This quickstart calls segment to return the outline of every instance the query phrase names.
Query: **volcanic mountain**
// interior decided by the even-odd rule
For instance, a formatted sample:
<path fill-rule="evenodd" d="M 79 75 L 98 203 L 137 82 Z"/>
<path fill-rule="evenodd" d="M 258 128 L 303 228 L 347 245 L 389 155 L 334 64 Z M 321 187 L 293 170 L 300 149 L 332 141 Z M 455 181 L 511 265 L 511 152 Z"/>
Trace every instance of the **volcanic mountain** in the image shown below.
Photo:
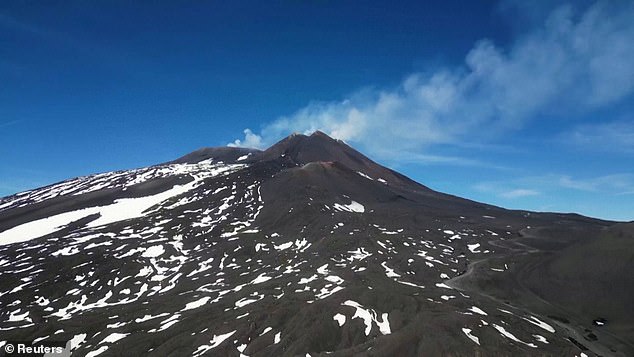
<path fill-rule="evenodd" d="M 632 356 L 634 352 L 634 226 L 575 215 L 507 210 L 434 191 L 376 163 L 340 141 L 319 132 L 309 135 L 292 135 L 264 151 L 236 148 L 204 148 L 167 163 L 145 168 L 84 176 L 0 199 L 0 348 L 11 341 L 62 342 L 73 356 L 467 356 Z"/>

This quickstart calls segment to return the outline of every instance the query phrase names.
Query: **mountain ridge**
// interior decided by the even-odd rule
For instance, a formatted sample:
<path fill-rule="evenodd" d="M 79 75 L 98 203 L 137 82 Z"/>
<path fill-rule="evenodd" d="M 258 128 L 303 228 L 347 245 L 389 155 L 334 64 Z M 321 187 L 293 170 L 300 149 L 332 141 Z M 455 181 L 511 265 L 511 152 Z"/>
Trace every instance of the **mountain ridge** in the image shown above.
<path fill-rule="evenodd" d="M 289 136 L 265 151 L 234 148 L 203 148 L 166 164 L 77 178 L 0 199 L 0 307 L 0 343 L 9 340 L 73 340 L 68 349 L 79 355 L 220 355 L 224 356 L 411 355 L 587 355 L 619 356 L 633 354 L 631 312 L 627 307 L 634 285 L 626 276 L 631 269 L 632 233 L 630 227 L 577 215 L 509 210 L 436 192 L 376 163 L 344 143 L 321 134 Z M 609 256 L 614 260 L 608 267 L 591 261 Z M 587 309 L 596 299 L 603 305 L 594 312 Z M 600 287 L 606 293 L 592 294 L 583 291 Z M 579 274 L 591 268 L 593 274 Z"/>

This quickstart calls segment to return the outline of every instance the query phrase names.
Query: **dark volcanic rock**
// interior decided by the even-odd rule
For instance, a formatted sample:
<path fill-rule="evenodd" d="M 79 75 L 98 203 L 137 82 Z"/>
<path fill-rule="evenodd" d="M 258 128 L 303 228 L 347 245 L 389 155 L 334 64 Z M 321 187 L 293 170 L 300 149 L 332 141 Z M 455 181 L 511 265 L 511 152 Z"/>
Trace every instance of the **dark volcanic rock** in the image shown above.
<path fill-rule="evenodd" d="M 292 135 L 264 151 L 235 148 L 204 148 L 169 163 L 146 168 L 82 177 L 0 199 L 0 341 L 71 341 L 73 355 L 88 356 L 107 355 L 328 356 L 454 356 L 611 355 L 632 355 L 632 227 L 575 215 L 510 211 L 436 192 L 378 164 L 343 143 L 318 132 L 310 136 Z"/>
<path fill-rule="evenodd" d="M 203 148 L 199 149 L 173 161 L 172 161 L 165 164 L 180 164 L 187 163 L 192 164 L 211 159 L 215 161 L 230 162 L 235 162 L 241 159 L 240 161 L 247 160 L 251 155 L 259 153 L 260 151 L 255 149 L 228 147 L 214 147 L 212 148 Z"/>

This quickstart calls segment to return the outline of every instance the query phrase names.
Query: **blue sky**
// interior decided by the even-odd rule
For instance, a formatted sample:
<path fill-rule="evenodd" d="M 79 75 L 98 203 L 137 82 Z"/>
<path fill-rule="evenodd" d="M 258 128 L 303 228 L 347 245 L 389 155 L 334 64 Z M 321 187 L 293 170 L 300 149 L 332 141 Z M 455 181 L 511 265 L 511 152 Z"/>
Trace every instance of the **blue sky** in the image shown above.
<path fill-rule="evenodd" d="M 204 146 L 241 145 L 263 148 L 291 133 L 322 130 L 351 144 L 377 161 L 402 172 L 433 189 L 505 207 L 545 211 L 574 212 L 615 220 L 634 220 L 634 2 L 529 2 L 505 0 L 501 1 L 383 2 L 322 1 L 228 2 L 181 1 L 134 4 L 128 1 L 2 2 L 0 10 L 0 196 L 91 173 L 144 166 L 167 161 Z"/>

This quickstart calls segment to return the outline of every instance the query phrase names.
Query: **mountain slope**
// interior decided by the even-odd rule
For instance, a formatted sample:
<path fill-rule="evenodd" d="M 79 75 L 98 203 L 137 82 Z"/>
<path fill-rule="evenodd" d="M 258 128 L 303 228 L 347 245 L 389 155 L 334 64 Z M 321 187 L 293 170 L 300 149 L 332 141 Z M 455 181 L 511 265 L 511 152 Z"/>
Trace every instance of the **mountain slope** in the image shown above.
<path fill-rule="evenodd" d="M 310 136 L 292 135 L 264 151 L 233 148 L 203 149 L 163 165 L 78 178 L 0 199 L 0 341 L 17 340 L 68 341 L 74 355 L 216 355 L 220 356 L 319 355 L 535 355 L 630 355 L 634 350 L 626 332 L 633 325 L 613 317 L 628 310 L 629 290 L 614 295 L 609 316 L 590 317 L 581 314 L 594 295 L 577 303 L 554 293 L 552 281 L 533 277 L 560 272 L 568 280 L 575 266 L 588 265 L 585 252 L 576 253 L 575 246 L 591 246 L 613 223 L 579 216 L 510 211 L 434 191 L 374 162 L 342 142 L 318 132 Z M 632 267 L 625 254 L 609 273 L 618 274 Z M 596 318 L 607 318 L 604 326 L 591 325 Z M 613 330 L 611 320 L 619 322 Z"/>

